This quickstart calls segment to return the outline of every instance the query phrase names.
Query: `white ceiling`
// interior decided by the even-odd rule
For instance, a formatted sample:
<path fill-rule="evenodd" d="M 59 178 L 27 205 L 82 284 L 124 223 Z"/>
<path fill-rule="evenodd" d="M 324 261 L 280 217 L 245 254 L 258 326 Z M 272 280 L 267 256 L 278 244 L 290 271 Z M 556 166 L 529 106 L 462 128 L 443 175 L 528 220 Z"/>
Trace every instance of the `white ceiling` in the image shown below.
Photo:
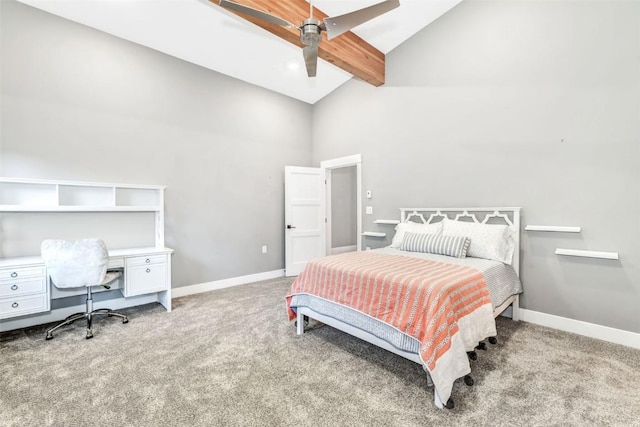
<path fill-rule="evenodd" d="M 350 74 L 324 61 L 319 60 L 316 78 L 307 78 L 301 49 L 277 37 L 206 0 L 17 0 L 23 3 L 65 18 L 247 82 L 294 98 L 312 104 L 323 98 L 351 78 Z M 383 53 L 389 52 L 463 0 L 401 0 L 401 6 L 352 30 Z M 336 16 L 377 3 L 382 0 L 313 0 L 313 5 L 330 16 Z"/>

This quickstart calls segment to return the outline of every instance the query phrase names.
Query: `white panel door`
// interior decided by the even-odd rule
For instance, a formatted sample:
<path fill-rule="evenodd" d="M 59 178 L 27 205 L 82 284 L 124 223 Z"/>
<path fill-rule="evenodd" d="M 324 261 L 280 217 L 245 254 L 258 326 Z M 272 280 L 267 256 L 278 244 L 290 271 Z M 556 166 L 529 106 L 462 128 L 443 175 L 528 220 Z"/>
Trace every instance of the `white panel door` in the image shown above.
<path fill-rule="evenodd" d="M 295 276 L 299 274 L 309 260 L 325 255 L 325 236 L 324 227 L 325 223 L 324 206 L 324 177 L 323 170 L 319 168 L 285 166 L 285 276 Z"/>

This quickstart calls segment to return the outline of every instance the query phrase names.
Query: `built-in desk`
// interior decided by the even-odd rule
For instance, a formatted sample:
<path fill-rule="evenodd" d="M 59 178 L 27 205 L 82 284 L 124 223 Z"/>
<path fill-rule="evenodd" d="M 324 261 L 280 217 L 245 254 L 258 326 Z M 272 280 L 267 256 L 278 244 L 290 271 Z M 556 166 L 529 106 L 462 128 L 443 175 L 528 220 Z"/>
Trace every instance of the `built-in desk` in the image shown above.
<path fill-rule="evenodd" d="M 3 319 L 1 330 L 15 329 L 11 324 L 21 327 L 57 320 L 65 317 L 62 312 L 58 315 L 50 312 L 51 300 L 76 294 L 85 294 L 84 290 L 71 290 L 72 294 L 66 294 L 50 283 L 43 260 L 38 255 L 29 257 L 0 258 L 0 319 Z M 172 248 L 142 248 L 118 249 L 109 251 L 108 269 L 123 269 L 123 285 L 120 289 L 124 300 L 117 303 L 119 308 L 157 301 L 171 312 L 171 260 Z M 113 306 L 113 299 L 109 303 Z"/>
<path fill-rule="evenodd" d="M 101 215 L 99 224 L 111 222 L 111 231 L 87 235 L 108 240 L 117 236 L 129 238 L 141 233 L 136 229 L 125 229 L 123 220 L 131 215 L 148 221 L 150 213 L 153 227 L 151 239 L 147 238 L 122 243 L 117 246 L 150 246 L 110 250 L 108 269 L 123 269 L 123 278 L 113 286 L 121 292 L 122 298 L 108 299 L 108 308 L 116 309 L 154 302 L 158 302 L 171 311 L 171 255 L 174 250 L 164 247 L 164 186 L 65 181 L 0 177 L 0 227 L 3 231 L 0 252 L 4 256 L 0 261 L 0 331 L 8 330 L 62 320 L 68 315 L 84 310 L 84 306 L 59 304 L 53 304 L 62 308 L 51 309 L 53 299 L 83 294 L 85 290 L 63 290 L 52 288 L 42 259 L 38 256 L 17 256 L 39 247 L 41 241 L 47 238 L 67 238 L 78 234 L 86 216 Z M 57 237 L 33 235 L 34 214 L 38 219 L 74 215 L 69 230 L 54 229 L 50 232 Z M 25 218 L 25 222 L 15 222 L 16 217 Z M 29 245 L 26 252 L 22 246 L 26 241 Z M 96 308 L 101 308 L 101 301 L 95 301 Z"/>

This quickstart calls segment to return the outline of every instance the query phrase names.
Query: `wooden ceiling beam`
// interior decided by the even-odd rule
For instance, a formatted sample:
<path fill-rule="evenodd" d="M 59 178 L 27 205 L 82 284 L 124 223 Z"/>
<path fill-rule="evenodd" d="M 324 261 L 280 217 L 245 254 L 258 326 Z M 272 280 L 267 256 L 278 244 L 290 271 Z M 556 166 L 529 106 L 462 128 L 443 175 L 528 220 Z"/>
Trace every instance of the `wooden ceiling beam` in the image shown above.
<path fill-rule="evenodd" d="M 326 37 L 326 32 L 322 31 L 322 40 L 318 45 L 318 57 L 375 86 L 379 86 L 385 84 L 385 55 L 354 33 L 348 32 L 328 41 Z M 254 8 L 279 17 L 296 25 L 300 25 L 304 19 L 309 18 L 309 3 L 304 0 L 288 0 L 284 1 L 264 0 L 234 0 L 243 5 Z M 274 24 L 249 16 L 234 11 L 230 11 L 281 38 L 302 48 L 303 46 L 300 40 L 300 32 L 296 29 L 292 29 Z M 328 16 L 314 7 L 313 17 L 321 21 Z M 208 0 L 218 6 L 219 0 Z"/>

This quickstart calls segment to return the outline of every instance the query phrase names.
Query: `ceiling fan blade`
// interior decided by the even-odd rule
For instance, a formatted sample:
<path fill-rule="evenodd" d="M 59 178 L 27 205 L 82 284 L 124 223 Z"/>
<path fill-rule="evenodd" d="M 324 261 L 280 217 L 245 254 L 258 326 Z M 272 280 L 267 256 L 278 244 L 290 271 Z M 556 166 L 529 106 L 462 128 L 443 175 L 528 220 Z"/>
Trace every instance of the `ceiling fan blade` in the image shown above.
<path fill-rule="evenodd" d="M 400 4 L 400 0 L 388 0 L 374 5 L 335 17 L 329 17 L 324 19 L 322 28 L 327 31 L 327 37 L 329 40 L 342 34 L 361 24 L 387 12 L 398 7 Z"/>
<path fill-rule="evenodd" d="M 305 46 L 303 49 L 303 53 L 306 67 L 307 71 L 308 77 L 315 77 L 316 75 L 318 55 L 318 49 L 317 45 L 313 46 Z"/>
<path fill-rule="evenodd" d="M 293 24 L 285 20 L 278 17 L 259 10 L 232 1 L 226 0 L 220 0 L 219 5 L 222 7 L 254 17 L 260 19 L 264 20 L 268 22 L 286 27 L 291 28 L 299 29 L 299 26 Z"/>

